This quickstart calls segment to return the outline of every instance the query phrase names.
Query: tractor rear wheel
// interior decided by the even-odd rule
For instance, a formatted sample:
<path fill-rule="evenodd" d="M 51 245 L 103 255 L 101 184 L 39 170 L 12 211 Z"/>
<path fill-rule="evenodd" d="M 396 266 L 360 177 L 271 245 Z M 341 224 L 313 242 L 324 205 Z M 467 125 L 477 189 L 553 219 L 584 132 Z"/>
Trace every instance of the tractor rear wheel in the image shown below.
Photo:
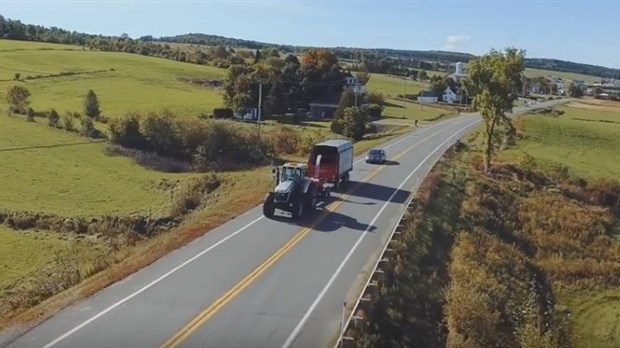
<path fill-rule="evenodd" d="M 298 197 L 293 204 L 292 211 L 291 210 L 292 217 L 294 220 L 298 219 L 303 216 L 305 203 L 302 198 L 303 197 Z"/>
<path fill-rule="evenodd" d="M 306 202 L 310 211 L 312 211 L 316 210 L 317 201 L 318 189 L 317 185 L 313 183 L 309 188 L 307 193 L 306 196 Z"/>

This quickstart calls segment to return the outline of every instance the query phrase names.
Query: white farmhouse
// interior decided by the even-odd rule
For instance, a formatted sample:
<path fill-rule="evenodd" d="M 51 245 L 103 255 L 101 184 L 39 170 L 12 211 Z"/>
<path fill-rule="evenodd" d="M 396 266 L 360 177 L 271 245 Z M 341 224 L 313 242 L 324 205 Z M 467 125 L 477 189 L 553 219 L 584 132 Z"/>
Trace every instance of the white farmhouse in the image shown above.
<path fill-rule="evenodd" d="M 449 103 L 453 103 L 459 100 L 459 96 L 449 87 L 443 92 L 442 99 L 442 101 Z"/>

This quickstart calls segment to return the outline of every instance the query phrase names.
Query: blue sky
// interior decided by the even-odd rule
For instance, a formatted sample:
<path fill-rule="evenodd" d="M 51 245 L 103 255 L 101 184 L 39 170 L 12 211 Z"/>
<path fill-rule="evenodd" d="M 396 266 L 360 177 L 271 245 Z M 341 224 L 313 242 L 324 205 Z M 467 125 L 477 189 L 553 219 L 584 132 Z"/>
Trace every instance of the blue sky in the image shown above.
<path fill-rule="evenodd" d="M 82 32 L 119 35 L 125 32 L 134 38 L 144 35 L 165 36 L 192 32 L 196 32 L 275 43 L 324 46 L 374 47 L 427 50 L 446 49 L 479 54 L 494 48 L 513 46 L 526 49 L 528 57 L 555 58 L 620 68 L 620 49 L 617 23 L 620 17 L 620 2 L 607 0 L 548 0 L 478 1 L 468 0 L 379 0 L 369 1 L 331 0 L 297 1 L 271 0 L 244 0 L 214 1 L 210 0 L 146 1 L 108 0 L 90 1 L 0 0 L 0 15 L 27 23 L 55 26 Z"/>

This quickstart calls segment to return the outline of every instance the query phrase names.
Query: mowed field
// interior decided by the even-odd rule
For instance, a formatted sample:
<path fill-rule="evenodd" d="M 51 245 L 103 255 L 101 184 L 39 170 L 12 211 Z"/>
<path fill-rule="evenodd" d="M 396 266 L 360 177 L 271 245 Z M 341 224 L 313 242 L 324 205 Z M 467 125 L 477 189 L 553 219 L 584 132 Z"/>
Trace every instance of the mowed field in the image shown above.
<path fill-rule="evenodd" d="M 397 99 L 397 96 L 405 94 L 410 95 L 416 95 L 421 91 L 430 89 L 430 84 L 422 82 L 395 76 L 380 74 L 372 74 L 366 87 L 368 92 L 379 92 L 383 94 L 387 104 L 382 115 L 387 118 L 403 118 L 403 104 L 402 99 Z M 422 107 L 418 104 L 409 100 L 405 103 L 404 110 L 404 115 L 405 119 L 425 121 L 423 120 L 434 120 L 444 116 L 456 114 L 454 108 L 425 105 Z"/>
<path fill-rule="evenodd" d="M 0 40 L 0 88 L 3 92 L 10 85 L 18 83 L 30 89 L 32 106 L 36 110 L 46 110 L 53 107 L 59 112 L 82 112 L 82 100 L 88 89 L 93 89 L 99 97 L 103 114 L 110 117 L 120 116 L 130 111 L 155 111 L 166 108 L 178 115 L 196 116 L 202 113 L 211 113 L 213 108 L 221 106 L 222 97 L 219 91 L 210 88 L 194 86 L 180 80 L 180 78 L 222 78 L 226 76 L 226 70 L 212 67 L 177 62 L 162 58 L 148 57 L 126 53 L 88 51 L 76 46 L 72 46 L 3 40 Z M 15 73 L 19 73 L 23 82 L 12 81 Z M 71 75 L 45 77 L 51 75 L 57 75 L 62 73 L 75 73 Z M 4 98 L 2 98 L 0 108 L 5 106 Z"/>
<path fill-rule="evenodd" d="M 525 76 L 531 78 L 540 77 L 538 76 L 547 77 L 554 77 L 561 78 L 564 80 L 581 80 L 592 83 L 601 81 L 600 77 L 593 76 L 575 73 L 554 71 L 540 69 L 526 68 L 524 72 Z"/>
<path fill-rule="evenodd" d="M 130 158 L 122 156 L 109 156 L 104 153 L 105 143 L 89 140 L 76 134 L 48 127 L 45 119 L 37 118 L 35 123 L 28 123 L 21 117 L 8 117 L 3 114 L 0 120 L 0 184 L 3 193 L 0 202 L 0 209 L 52 213 L 64 216 L 113 214 L 152 211 L 155 215 L 166 209 L 170 200 L 163 191 L 158 189 L 158 183 L 164 179 L 173 180 L 185 177 L 189 174 L 171 174 L 161 173 L 146 169 L 134 163 Z"/>
<path fill-rule="evenodd" d="M 538 115 L 531 115 L 524 117 L 525 138 L 518 142 L 518 147 L 501 153 L 514 159 L 520 154 L 525 152 L 533 156 L 545 166 L 557 163 L 561 163 L 569 167 L 576 175 L 588 178 L 597 178 L 602 177 L 617 178 L 620 170 L 620 103 L 609 101 L 603 101 L 590 99 L 573 103 L 557 108 L 565 113 L 556 117 Z"/>

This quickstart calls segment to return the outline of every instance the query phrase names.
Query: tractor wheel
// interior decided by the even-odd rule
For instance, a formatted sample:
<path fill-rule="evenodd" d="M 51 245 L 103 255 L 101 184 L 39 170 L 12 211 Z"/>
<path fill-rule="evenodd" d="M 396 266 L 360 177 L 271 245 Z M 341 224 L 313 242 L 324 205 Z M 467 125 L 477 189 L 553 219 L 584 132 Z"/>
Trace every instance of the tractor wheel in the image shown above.
<path fill-rule="evenodd" d="M 265 199 L 263 203 L 263 213 L 266 217 L 271 218 L 273 217 L 275 212 L 274 195 L 273 193 L 269 193 Z"/>
<path fill-rule="evenodd" d="M 330 189 L 329 187 L 326 187 L 323 192 L 323 197 L 326 199 L 330 198 L 331 194 Z"/>
<path fill-rule="evenodd" d="M 340 188 L 344 191 L 342 192 L 346 191 L 346 187 L 349 181 L 349 173 L 345 173 L 347 174 L 344 174 L 341 180 L 342 181 L 341 186 Z"/>
<path fill-rule="evenodd" d="M 312 211 L 316 210 L 318 192 L 318 188 L 316 184 L 312 183 L 308 190 L 306 202 L 307 202 L 309 210 Z"/>
<path fill-rule="evenodd" d="M 296 199 L 293 205 L 293 208 L 291 213 L 294 220 L 298 219 L 302 217 L 304 212 L 304 204 L 305 206 L 303 199 L 302 200 L 301 197 Z"/>

